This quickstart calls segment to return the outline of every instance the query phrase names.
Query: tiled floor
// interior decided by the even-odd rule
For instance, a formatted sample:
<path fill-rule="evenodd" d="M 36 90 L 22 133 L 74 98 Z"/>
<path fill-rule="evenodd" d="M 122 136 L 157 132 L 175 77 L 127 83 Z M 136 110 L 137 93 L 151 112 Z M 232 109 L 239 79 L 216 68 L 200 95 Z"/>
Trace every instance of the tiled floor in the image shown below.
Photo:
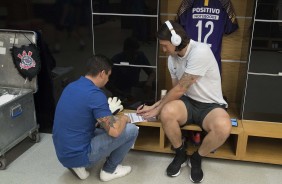
<path fill-rule="evenodd" d="M 40 134 L 41 139 L 40 143 L 32 144 L 27 140 L 24 141 L 7 153 L 7 160 L 11 160 L 10 161 L 5 170 L 0 170 L 0 184 L 69 184 L 76 183 L 90 184 L 106 183 L 99 180 L 99 171 L 104 161 L 102 161 L 90 170 L 90 177 L 83 181 L 78 179 L 70 172 L 59 163 L 56 157 L 51 134 Z M 282 177 L 281 173 L 282 167 L 278 165 L 263 164 L 215 159 L 204 159 L 203 163 L 203 167 L 205 175 L 202 183 L 217 184 L 276 184 L 281 183 Z M 130 151 L 123 163 L 131 165 L 133 169 L 131 175 L 108 182 L 112 184 L 155 184 L 159 183 L 163 184 L 178 183 L 192 183 L 189 178 L 190 167 L 184 167 L 180 175 L 174 178 L 167 177 L 165 174 L 165 170 L 172 158 L 172 155 L 137 151 Z"/>

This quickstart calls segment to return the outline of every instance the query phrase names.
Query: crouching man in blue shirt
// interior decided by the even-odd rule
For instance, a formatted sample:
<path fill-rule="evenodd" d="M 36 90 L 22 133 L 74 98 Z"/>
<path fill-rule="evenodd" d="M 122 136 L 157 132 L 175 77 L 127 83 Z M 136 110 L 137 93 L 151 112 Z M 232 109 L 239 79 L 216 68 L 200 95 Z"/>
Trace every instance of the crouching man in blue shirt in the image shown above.
<path fill-rule="evenodd" d="M 95 165 L 97 162 L 106 157 L 106 161 L 103 166 L 100 172 L 100 180 L 107 181 L 127 175 L 131 172 L 131 166 L 122 166 L 121 163 L 128 152 L 136 140 L 138 133 L 138 127 L 130 123 L 130 119 L 125 115 L 113 115 L 109 107 L 108 100 L 104 93 L 100 88 L 104 87 L 108 80 L 111 73 L 112 64 L 110 60 L 104 56 L 100 55 L 90 57 L 86 67 L 87 71 L 86 75 L 71 83 L 65 88 L 57 104 L 54 121 L 53 132 L 53 140 L 57 156 L 62 165 L 71 171 L 81 179 L 85 179 L 89 176 L 89 172 L 85 169 Z M 96 127 L 99 124 L 101 128 Z"/>

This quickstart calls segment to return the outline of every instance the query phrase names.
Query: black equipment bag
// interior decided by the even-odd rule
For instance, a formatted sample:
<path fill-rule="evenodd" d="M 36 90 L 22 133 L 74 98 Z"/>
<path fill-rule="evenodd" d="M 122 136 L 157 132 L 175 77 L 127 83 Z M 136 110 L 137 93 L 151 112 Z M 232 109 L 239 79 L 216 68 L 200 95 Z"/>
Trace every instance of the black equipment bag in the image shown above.
<path fill-rule="evenodd" d="M 39 72 L 41 68 L 41 62 L 40 57 L 39 48 L 26 37 L 30 42 L 31 43 L 27 45 L 23 45 L 20 47 L 16 47 L 14 44 L 12 48 L 11 47 L 11 52 L 13 60 L 14 63 L 21 76 L 26 79 L 27 78 L 28 78 L 30 82 L 34 76 L 35 77 Z"/>

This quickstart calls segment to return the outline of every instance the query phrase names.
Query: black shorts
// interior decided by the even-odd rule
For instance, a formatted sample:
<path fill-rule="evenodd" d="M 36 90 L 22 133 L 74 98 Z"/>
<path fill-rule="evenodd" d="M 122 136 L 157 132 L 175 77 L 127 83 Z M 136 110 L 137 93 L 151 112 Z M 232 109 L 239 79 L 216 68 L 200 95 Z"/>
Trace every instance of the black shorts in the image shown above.
<path fill-rule="evenodd" d="M 202 129 L 202 124 L 204 119 L 208 113 L 212 110 L 216 108 L 220 108 L 225 109 L 225 104 L 222 105 L 214 103 L 205 103 L 199 102 L 188 97 L 183 95 L 183 96 L 179 99 L 183 101 L 186 107 L 188 114 L 188 119 L 186 123 L 187 124 L 194 124 L 199 125 Z"/>

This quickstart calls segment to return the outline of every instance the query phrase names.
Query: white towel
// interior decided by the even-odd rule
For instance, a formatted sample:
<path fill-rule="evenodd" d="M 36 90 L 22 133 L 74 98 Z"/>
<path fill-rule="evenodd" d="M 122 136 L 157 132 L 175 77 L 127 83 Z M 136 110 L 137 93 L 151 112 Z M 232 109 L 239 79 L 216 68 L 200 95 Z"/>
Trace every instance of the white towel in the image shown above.
<path fill-rule="evenodd" d="M 12 100 L 16 95 L 5 94 L 5 95 L 0 96 L 0 106 Z"/>

